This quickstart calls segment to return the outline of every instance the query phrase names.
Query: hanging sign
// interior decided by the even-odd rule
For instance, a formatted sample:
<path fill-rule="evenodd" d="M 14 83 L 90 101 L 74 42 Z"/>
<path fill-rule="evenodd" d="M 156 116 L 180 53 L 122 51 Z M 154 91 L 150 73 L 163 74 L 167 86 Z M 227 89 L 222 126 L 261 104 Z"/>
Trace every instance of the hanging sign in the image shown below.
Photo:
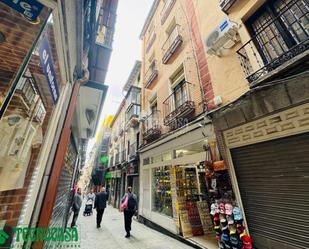
<path fill-rule="evenodd" d="M 36 21 L 38 16 L 39 16 L 42 9 L 43 9 L 43 5 L 37 1 L 35 0 L 0 0 L 0 1 L 9 6 L 18 12 L 25 16 L 25 18 L 26 18 L 31 21 Z"/>
<path fill-rule="evenodd" d="M 39 49 L 39 53 L 41 65 L 47 81 L 54 104 L 56 104 L 59 97 L 59 92 L 55 73 L 52 60 L 52 55 L 48 40 L 46 36 L 42 39 Z"/>

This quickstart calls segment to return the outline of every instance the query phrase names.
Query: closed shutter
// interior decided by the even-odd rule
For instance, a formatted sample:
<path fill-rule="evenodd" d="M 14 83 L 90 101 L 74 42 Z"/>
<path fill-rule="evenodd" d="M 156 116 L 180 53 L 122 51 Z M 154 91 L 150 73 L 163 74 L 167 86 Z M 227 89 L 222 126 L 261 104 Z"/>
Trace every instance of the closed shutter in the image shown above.
<path fill-rule="evenodd" d="M 309 248 L 309 143 L 309 133 L 297 135 L 232 149 L 231 153 L 246 217 L 248 224 L 250 233 L 255 243 L 256 248 L 261 249 L 280 249 Z"/>
<path fill-rule="evenodd" d="M 73 191 L 71 191 L 74 173 L 77 157 L 77 153 L 72 136 L 65 157 L 64 164 L 58 184 L 57 193 L 53 210 L 52 217 L 50 222 L 49 227 L 66 227 L 69 217 L 70 206 L 71 206 L 73 195 Z"/>

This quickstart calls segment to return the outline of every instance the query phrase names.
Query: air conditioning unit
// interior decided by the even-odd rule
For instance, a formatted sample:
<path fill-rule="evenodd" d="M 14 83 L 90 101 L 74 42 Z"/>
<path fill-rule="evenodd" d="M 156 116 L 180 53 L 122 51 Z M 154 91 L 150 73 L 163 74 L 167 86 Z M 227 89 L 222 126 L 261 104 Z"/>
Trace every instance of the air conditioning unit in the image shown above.
<path fill-rule="evenodd" d="M 228 49 L 234 46 L 235 45 L 237 40 L 236 37 L 238 26 L 236 23 L 230 21 L 229 19 L 225 18 L 221 23 L 221 24 L 214 29 L 207 37 L 205 41 L 206 52 L 212 55 L 216 55 L 220 56 L 220 52 L 222 48 Z"/>

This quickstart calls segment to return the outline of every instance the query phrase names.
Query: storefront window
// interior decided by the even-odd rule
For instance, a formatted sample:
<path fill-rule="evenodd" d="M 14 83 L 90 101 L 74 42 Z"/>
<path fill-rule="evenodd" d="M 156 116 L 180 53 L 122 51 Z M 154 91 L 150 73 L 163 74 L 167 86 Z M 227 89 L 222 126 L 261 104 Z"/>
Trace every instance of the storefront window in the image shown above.
<path fill-rule="evenodd" d="M 200 142 L 188 145 L 181 148 L 179 148 L 175 150 L 176 158 L 182 157 L 185 156 L 194 154 L 199 153 L 204 151 L 204 147 L 203 146 L 208 142 L 204 140 L 201 140 Z"/>
<path fill-rule="evenodd" d="M 163 166 L 165 167 L 161 167 L 155 168 L 153 170 L 153 186 L 152 191 L 153 189 L 152 200 L 152 211 L 158 212 L 165 215 L 173 217 L 172 203 L 171 192 L 170 171 L 170 166 Z"/>
<path fill-rule="evenodd" d="M 2 146 L 0 146 L 0 189 L 0 198 L 8 195 L 17 196 L 20 203 L 24 203 L 27 191 L 35 182 L 37 175 L 33 173 L 45 165 L 37 164 L 46 136 L 49 126 L 52 124 L 53 114 L 59 100 L 64 85 L 61 76 L 57 51 L 61 51 L 56 47 L 55 36 L 55 30 L 52 15 L 48 16 L 48 10 L 44 7 L 36 24 L 30 23 L 26 20 L 22 19 L 20 14 L 0 2 L 0 31 L 7 35 L 7 39 L 4 43 L 0 43 L 0 85 L 1 95 L 5 96 L 8 90 L 12 85 L 14 92 L 9 101 L 3 109 L 3 114 L 0 120 L 0 135 Z M 3 214 L 5 225 L 16 226 L 21 212 L 22 205 L 18 205 L 21 207 L 14 210 L 14 216 Z M 14 77 L 24 58 L 28 51 L 31 56 L 20 77 L 15 81 Z M 41 25 L 47 18 L 48 20 L 33 50 L 30 49 Z M 10 57 L 6 55 L 5 49 L 10 49 Z M 10 22 L 4 22 L 3 17 L 9 18 Z M 10 78 L 7 73 L 8 69 L 10 72 Z M 13 204 L 8 201 L 5 205 Z M 20 29 L 17 33 L 15 28 Z M 12 212 L 9 209 L 7 213 Z"/>

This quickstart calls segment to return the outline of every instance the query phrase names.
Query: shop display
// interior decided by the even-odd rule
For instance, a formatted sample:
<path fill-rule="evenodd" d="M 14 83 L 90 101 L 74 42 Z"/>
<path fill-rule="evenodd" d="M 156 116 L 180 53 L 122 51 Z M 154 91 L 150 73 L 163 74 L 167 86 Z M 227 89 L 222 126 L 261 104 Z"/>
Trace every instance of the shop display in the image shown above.
<path fill-rule="evenodd" d="M 171 187 L 170 175 L 170 171 L 169 167 L 165 166 L 166 167 L 161 167 L 153 169 L 153 186 L 154 184 L 153 193 L 153 211 L 155 211 L 168 216 L 173 216 L 172 204 Z"/>

